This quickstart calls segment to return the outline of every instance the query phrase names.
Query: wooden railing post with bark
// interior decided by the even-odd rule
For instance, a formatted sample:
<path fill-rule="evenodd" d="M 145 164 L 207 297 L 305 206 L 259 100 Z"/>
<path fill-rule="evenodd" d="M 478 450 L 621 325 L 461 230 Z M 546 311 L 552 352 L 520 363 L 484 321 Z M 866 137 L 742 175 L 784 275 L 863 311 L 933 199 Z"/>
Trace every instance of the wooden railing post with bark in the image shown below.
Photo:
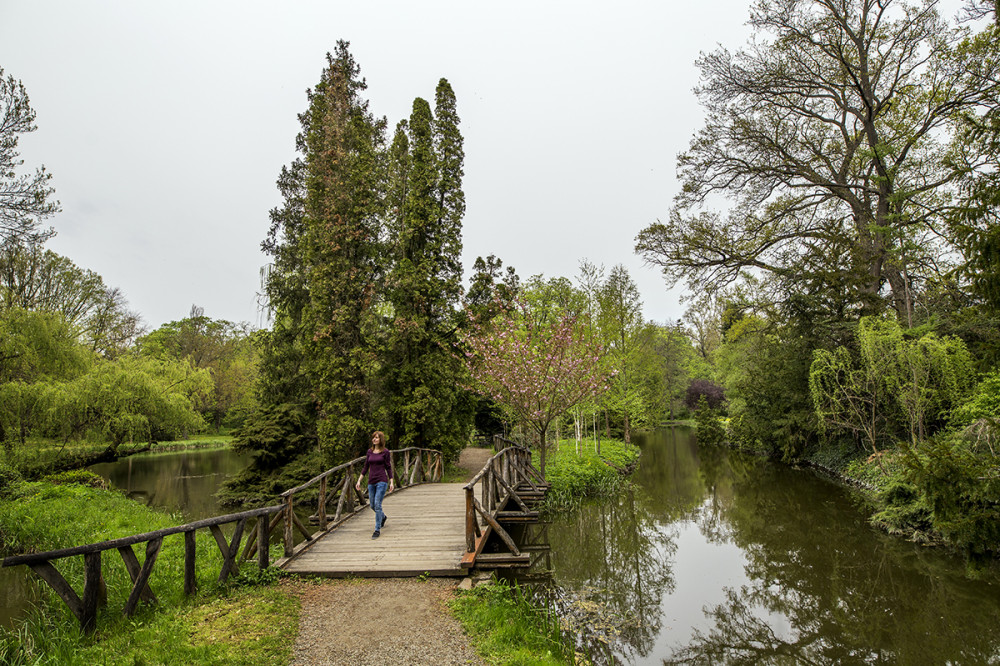
<path fill-rule="evenodd" d="M 532 522 L 538 520 L 538 513 L 533 507 L 542 497 L 548 486 L 539 472 L 532 466 L 530 450 L 520 445 L 497 437 L 493 448 L 499 449 L 465 487 L 466 554 L 463 558 L 463 566 L 471 566 L 478 561 L 482 562 L 506 559 L 513 562 L 523 558 L 521 551 L 508 531 L 503 527 L 503 523 Z M 509 549 L 510 556 L 503 555 L 496 557 L 484 555 L 482 550 L 490 533 L 496 534 Z M 476 485 L 480 485 L 480 500 L 476 496 Z M 517 505 L 515 509 L 507 508 L 512 504 Z M 485 525 L 480 526 L 480 517 Z"/>

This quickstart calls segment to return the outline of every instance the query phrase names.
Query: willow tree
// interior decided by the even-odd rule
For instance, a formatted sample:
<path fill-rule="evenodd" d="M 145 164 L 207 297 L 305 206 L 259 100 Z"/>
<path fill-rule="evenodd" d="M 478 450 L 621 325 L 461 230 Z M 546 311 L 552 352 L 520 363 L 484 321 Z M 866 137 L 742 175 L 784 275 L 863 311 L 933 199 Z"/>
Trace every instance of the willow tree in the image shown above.
<path fill-rule="evenodd" d="M 678 160 L 682 187 L 667 220 L 649 226 L 638 235 L 636 250 L 674 281 L 685 280 L 694 288 L 713 290 L 740 279 L 744 271 L 768 275 L 787 285 L 814 279 L 849 295 L 853 315 L 881 310 L 884 286 L 902 323 L 912 323 L 915 291 L 924 277 L 933 274 L 944 251 L 942 216 L 955 175 L 941 159 L 956 115 L 991 98 L 997 79 L 967 71 L 951 56 L 967 33 L 942 21 L 932 0 L 757 0 L 749 20 L 757 35 L 746 48 L 733 52 L 722 48 L 699 58 L 703 84 L 695 92 L 707 112 L 705 124 Z M 727 213 L 712 210 L 720 195 L 733 204 Z"/>

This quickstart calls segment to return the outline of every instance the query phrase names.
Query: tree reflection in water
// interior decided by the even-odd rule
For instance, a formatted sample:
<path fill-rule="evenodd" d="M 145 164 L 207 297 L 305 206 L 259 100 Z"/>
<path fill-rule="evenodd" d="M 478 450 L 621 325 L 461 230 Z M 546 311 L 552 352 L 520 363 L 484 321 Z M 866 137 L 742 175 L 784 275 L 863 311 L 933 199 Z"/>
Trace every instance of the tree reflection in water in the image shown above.
<path fill-rule="evenodd" d="M 1000 642 L 994 628 L 1000 624 L 1000 589 L 995 582 L 966 580 L 961 562 L 943 552 L 926 550 L 873 531 L 840 488 L 804 473 L 761 462 L 735 486 L 732 502 L 722 507 L 722 519 L 731 526 L 730 538 L 745 553 L 748 584 L 725 590 L 725 602 L 704 610 L 714 625 L 706 631 L 695 630 L 692 641 L 662 663 L 795 664 L 862 663 L 923 664 L 934 663 L 996 663 L 1000 654 Z"/>
<path fill-rule="evenodd" d="M 581 640 L 600 662 L 651 664 L 1000 663 L 1000 581 L 994 573 L 975 581 L 967 579 L 962 561 L 940 550 L 923 548 L 873 531 L 844 488 L 809 473 L 716 448 L 699 449 L 685 431 L 659 433 L 646 439 L 634 491 L 583 506 L 572 515 L 556 517 L 549 531 L 561 613 L 576 617 Z M 716 551 L 741 555 L 724 561 L 735 571 L 718 573 L 714 559 L 682 579 L 694 592 L 672 599 L 681 548 L 693 547 L 685 561 Z M 611 641 L 615 657 L 602 659 L 604 641 Z M 664 608 L 671 608 L 671 628 L 665 625 Z"/>

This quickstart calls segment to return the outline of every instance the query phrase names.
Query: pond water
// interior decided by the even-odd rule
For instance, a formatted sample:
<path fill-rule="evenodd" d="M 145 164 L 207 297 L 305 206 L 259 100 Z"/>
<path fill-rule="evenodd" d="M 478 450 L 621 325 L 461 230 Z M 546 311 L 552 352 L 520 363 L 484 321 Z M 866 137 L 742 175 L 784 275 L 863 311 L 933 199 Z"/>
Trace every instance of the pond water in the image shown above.
<path fill-rule="evenodd" d="M 113 487 L 124 490 L 128 496 L 160 511 L 177 512 L 188 522 L 227 513 L 227 509 L 219 505 L 215 494 L 225 479 L 240 472 L 249 462 L 249 455 L 235 453 L 230 448 L 214 448 L 152 454 L 140 454 L 109 463 L 95 464 L 88 469 L 108 479 Z"/>
<path fill-rule="evenodd" d="M 689 429 L 660 430 L 636 439 L 643 452 L 634 490 L 556 518 L 548 529 L 554 578 L 562 600 L 579 620 L 581 639 L 600 654 L 601 637 L 611 637 L 611 660 L 624 664 L 723 663 L 809 663 L 976 664 L 1000 662 L 1000 580 L 995 571 L 969 580 L 962 560 L 939 549 L 924 548 L 873 530 L 851 491 L 820 476 L 718 448 L 699 448 Z"/>
<path fill-rule="evenodd" d="M 215 448 L 151 454 L 139 454 L 110 463 L 103 463 L 87 468 L 109 480 L 113 487 L 123 490 L 131 497 L 159 510 L 179 513 L 183 520 L 188 522 L 226 513 L 227 509 L 220 507 L 214 495 L 226 478 L 239 472 L 250 461 L 247 455 L 234 453 L 230 448 Z M 0 627 L 12 627 L 28 610 L 37 593 L 34 582 L 28 579 L 32 575 L 26 566 L 0 568 Z"/>

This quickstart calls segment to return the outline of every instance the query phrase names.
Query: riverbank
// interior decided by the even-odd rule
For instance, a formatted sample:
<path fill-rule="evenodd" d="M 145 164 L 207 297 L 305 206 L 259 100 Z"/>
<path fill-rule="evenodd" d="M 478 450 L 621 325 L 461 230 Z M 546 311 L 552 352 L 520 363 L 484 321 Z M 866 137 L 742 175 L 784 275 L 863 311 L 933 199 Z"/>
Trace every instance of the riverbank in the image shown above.
<path fill-rule="evenodd" d="M 567 510 L 589 497 L 604 496 L 618 491 L 639 464 L 640 452 L 638 447 L 619 440 L 607 439 L 600 441 L 563 439 L 547 452 L 546 479 L 551 485 L 545 501 L 544 510 L 555 511 Z M 532 457 L 535 467 L 539 467 L 539 458 L 537 450 Z"/>
<path fill-rule="evenodd" d="M 196 435 L 184 440 L 138 443 L 130 442 L 115 446 L 105 442 L 86 442 L 60 443 L 47 440 L 31 440 L 23 445 L 17 445 L 7 449 L 0 465 L 0 474 L 13 475 L 29 480 L 37 480 L 48 475 L 85 468 L 100 463 L 114 462 L 122 458 L 142 453 L 155 453 L 228 447 L 231 443 L 231 436 L 227 433 L 213 435 L 205 434 Z"/>
<path fill-rule="evenodd" d="M 978 469 L 969 459 L 975 457 L 958 438 L 941 438 L 912 448 L 902 443 L 896 448 L 886 448 L 875 454 L 860 451 L 848 444 L 813 447 L 787 463 L 797 467 L 810 469 L 851 489 L 871 526 L 888 535 L 925 546 L 937 547 L 962 556 L 966 561 L 967 576 L 978 577 L 985 569 L 1000 571 L 1000 513 L 997 509 L 996 465 L 991 468 L 980 460 Z M 735 450 L 773 457 L 774 452 L 752 451 L 733 445 L 726 439 L 723 443 Z"/>

